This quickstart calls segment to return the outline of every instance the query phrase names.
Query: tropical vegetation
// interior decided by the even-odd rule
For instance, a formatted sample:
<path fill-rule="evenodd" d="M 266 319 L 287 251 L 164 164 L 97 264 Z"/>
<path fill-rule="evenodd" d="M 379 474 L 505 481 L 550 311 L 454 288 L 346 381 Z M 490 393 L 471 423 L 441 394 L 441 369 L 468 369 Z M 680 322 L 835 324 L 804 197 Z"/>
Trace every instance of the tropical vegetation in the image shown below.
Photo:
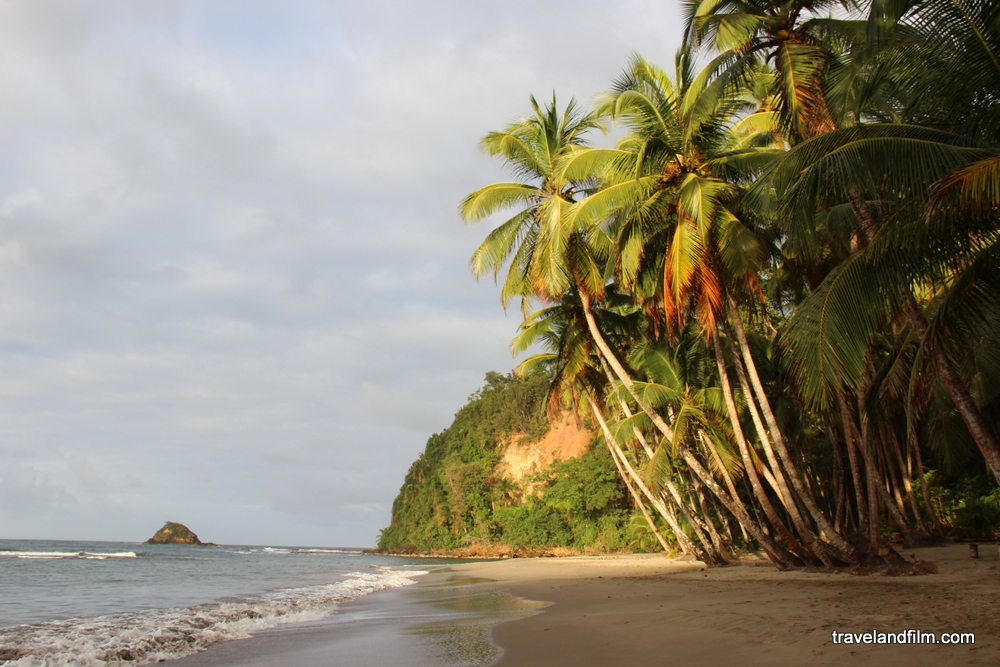
<path fill-rule="evenodd" d="M 530 100 L 532 114 L 484 137 L 481 148 L 510 168 L 514 181 L 487 185 L 462 200 L 459 214 L 469 223 L 500 219 L 471 258 L 472 273 L 501 281 L 503 306 L 518 300 L 524 319 L 511 346 L 529 354 L 518 369 L 526 377 L 548 377 L 549 410 L 573 409 L 598 430 L 606 453 L 600 461 L 618 476 L 657 543 L 720 565 L 748 550 L 762 550 L 778 567 L 906 564 L 890 544 L 960 535 L 981 538 L 1000 527 L 1000 125 L 1000 4 L 984 0 L 684 0 L 685 42 L 669 69 L 635 56 L 592 106 Z M 622 139 L 607 147 L 594 131 L 615 125 Z"/>
<path fill-rule="evenodd" d="M 551 377 L 536 371 L 525 377 L 489 372 L 483 387 L 472 395 L 447 429 L 430 437 L 424 451 L 412 465 L 393 506 L 392 524 L 381 532 L 378 547 L 382 552 L 469 555 L 528 555 L 541 553 L 631 551 L 650 542 L 640 522 L 638 532 L 631 520 L 640 514 L 631 507 L 623 480 L 618 476 L 605 449 L 592 446 L 580 456 L 558 461 L 524 478 L 504 473 L 502 462 L 504 451 L 516 440 L 535 443 L 550 430 L 546 411 Z"/>

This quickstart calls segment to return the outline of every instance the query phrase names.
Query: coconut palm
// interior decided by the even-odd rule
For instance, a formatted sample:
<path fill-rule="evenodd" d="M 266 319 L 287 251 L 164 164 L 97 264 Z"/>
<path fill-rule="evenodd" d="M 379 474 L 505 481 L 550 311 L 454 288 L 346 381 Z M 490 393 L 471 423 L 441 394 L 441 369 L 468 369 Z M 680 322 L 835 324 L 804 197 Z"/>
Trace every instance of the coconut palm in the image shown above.
<path fill-rule="evenodd" d="M 857 7 L 855 0 L 683 0 L 682 5 L 685 16 L 687 37 L 691 44 L 707 46 L 721 52 L 708 69 L 721 74 L 720 84 L 734 86 L 744 85 L 756 62 L 763 57 L 776 71 L 773 91 L 778 102 L 776 106 L 790 137 L 799 140 L 827 132 L 838 125 L 837 111 L 828 104 L 828 85 L 826 79 L 832 71 L 839 67 L 838 56 L 857 42 L 863 34 L 861 22 L 830 18 L 832 10 L 849 11 Z"/>
<path fill-rule="evenodd" d="M 866 358 L 872 337 L 897 313 L 905 318 L 974 438 L 995 478 L 1000 480 L 1000 442 L 983 409 L 990 396 L 974 395 L 975 376 L 998 370 L 991 341 L 996 337 L 996 267 L 1000 170 L 1000 34 L 995 3 L 978 2 L 880 3 L 873 4 L 872 19 L 883 38 L 888 25 L 906 34 L 883 48 L 879 58 L 895 67 L 894 88 L 896 117 L 904 122 L 867 124 L 840 130 L 795 146 L 765 183 L 781 194 L 791 240 L 801 247 L 815 247 L 814 211 L 833 208 L 857 192 L 874 205 L 869 227 L 861 229 L 859 251 L 839 266 L 793 316 L 784 339 L 798 377 L 811 401 L 825 403 L 839 387 L 860 388 L 867 366 Z M 970 350 L 978 350 L 979 368 L 964 368 L 955 359 L 971 359 Z M 918 68 L 912 62 L 914 52 L 922 55 Z"/>
<path fill-rule="evenodd" d="M 601 107 L 631 130 L 611 163 L 617 179 L 609 179 L 602 189 L 573 208 L 575 217 L 611 216 L 617 225 L 619 278 L 642 299 L 638 286 L 651 270 L 661 272 L 662 282 L 654 283 L 668 329 L 679 327 L 691 313 L 710 340 L 719 336 L 720 319 L 734 322 L 741 356 L 735 358 L 746 395 L 754 397 L 748 404 L 771 470 L 768 479 L 812 554 L 825 562 L 853 559 L 853 549 L 836 531 L 813 501 L 780 431 L 747 343 L 736 300 L 753 300 L 761 294 L 756 274 L 764 257 L 763 244 L 738 216 L 737 185 L 781 150 L 767 145 L 769 134 L 736 136 L 730 129 L 733 114 L 742 107 L 740 98 L 721 96 L 690 70 L 690 55 L 685 50 L 678 54 L 676 78 L 637 57 Z M 791 549 L 800 548 L 772 508 L 769 498 L 751 470 L 750 478 L 756 499 Z M 744 442 L 734 400 L 726 401 L 745 467 L 752 469 L 758 464 Z M 832 544 L 823 543 L 798 509 L 801 502 Z M 715 346 L 720 374 L 728 366 L 719 347 Z M 588 151 L 581 151 L 573 161 L 588 160 Z M 722 374 L 724 388 L 730 379 Z"/>
<path fill-rule="evenodd" d="M 515 214 L 491 232 L 470 261 L 476 276 L 506 272 L 500 298 L 539 301 L 546 308 L 526 318 L 518 341 L 545 341 L 554 355 L 529 361 L 555 365 L 558 391 L 587 404 L 640 507 L 652 506 L 691 552 L 724 561 L 736 527 L 762 545 L 777 564 L 856 561 L 872 553 L 892 557 L 880 539 L 886 519 L 904 532 L 935 524 L 919 447 L 931 425 L 945 424 L 949 397 L 995 473 L 1000 470 L 1000 448 L 989 442 L 1000 426 L 989 414 L 1000 414 L 1000 270 L 1000 48 L 1000 8 L 983 0 L 871 0 L 868 22 L 823 16 L 833 10 L 858 14 L 854 0 L 692 0 L 686 3 L 689 43 L 721 50 L 709 67 L 695 73 L 690 50 L 681 50 L 671 75 L 636 56 L 594 113 L 531 102 L 535 114 L 483 139 L 483 148 L 513 169 L 518 181 L 488 185 L 463 200 L 462 216 L 471 223 L 511 208 Z M 603 115 L 624 125 L 629 134 L 613 148 L 589 148 L 583 139 Z M 683 373 L 675 363 L 680 349 L 699 349 L 701 372 Z M 778 379 L 790 369 L 801 396 L 791 396 Z M 915 496 L 914 476 L 921 479 L 922 507 Z"/>
<path fill-rule="evenodd" d="M 501 156 L 527 183 L 499 183 L 484 187 L 464 199 L 460 210 L 466 221 L 478 221 L 503 208 L 524 206 L 511 218 L 496 228 L 474 254 L 470 264 L 476 276 L 492 271 L 495 276 L 508 264 L 501 296 L 504 303 L 520 295 L 523 307 L 530 298 L 552 304 L 577 303 L 576 313 L 583 311 L 591 327 L 597 327 L 592 310 L 593 300 L 605 297 L 604 279 L 591 243 L 601 237 L 599 228 L 575 226 L 566 220 L 566 208 L 592 184 L 591 175 L 567 176 L 564 163 L 582 148 L 584 132 L 599 126 L 592 115 L 581 113 L 572 101 L 560 117 L 554 103 L 542 110 L 532 97 L 534 116 L 486 136 L 481 144 L 488 154 Z M 514 341 L 517 347 L 542 338 L 562 351 L 553 358 L 544 358 L 559 365 L 556 397 L 561 386 L 576 394 L 587 369 L 586 341 L 580 340 L 571 318 L 559 317 L 566 309 L 553 306 L 526 319 L 521 335 Z M 644 493 L 671 526 L 685 551 L 695 554 L 695 546 L 683 535 L 673 511 L 645 488 Z M 628 462 L 609 440 L 612 454 L 630 488 L 642 483 L 628 466 Z M 604 419 L 592 389 L 582 389 L 599 421 Z M 537 363 L 543 359 L 536 356 L 525 363 Z"/>
<path fill-rule="evenodd" d="M 621 447 L 621 439 L 613 435 L 605 417 L 606 407 L 602 400 L 605 378 L 598 368 L 600 363 L 595 357 L 585 321 L 582 302 L 577 291 L 572 288 L 555 303 L 526 317 L 511 345 L 512 350 L 516 355 L 540 344 L 546 351 L 529 356 L 518 367 L 519 374 L 529 372 L 532 368 L 542 365 L 552 368 L 553 379 L 551 404 L 554 409 L 562 409 L 563 397 L 568 398 L 573 408 L 578 410 L 584 404 L 601 427 L 606 445 L 609 449 L 618 471 L 648 523 L 650 529 L 656 536 L 665 550 L 671 549 L 666 540 L 659 532 L 646 507 L 647 502 L 656 510 L 673 532 L 673 536 L 684 553 L 697 556 L 711 562 L 723 562 L 721 558 L 711 552 L 711 543 L 702 539 L 700 545 L 692 540 L 684 529 L 672 501 L 651 490 L 648 482 L 632 463 Z"/>
<path fill-rule="evenodd" d="M 600 127 L 594 115 L 584 112 L 572 99 L 560 115 L 554 94 L 552 102 L 543 108 L 531 97 L 533 115 L 485 136 L 480 145 L 487 154 L 501 158 L 520 181 L 489 184 L 465 197 L 460 206 L 460 214 L 466 222 L 475 223 L 503 210 L 514 209 L 515 214 L 490 232 L 471 258 L 470 267 L 477 277 L 492 273 L 495 278 L 507 267 L 500 297 L 504 305 L 520 296 L 525 314 L 530 297 L 550 302 L 569 289 L 575 279 L 599 294 L 603 288 L 603 279 L 589 250 L 585 232 L 565 228 L 565 209 L 593 185 L 589 177 L 567 178 L 562 169 L 564 161 L 586 142 L 586 133 Z"/>

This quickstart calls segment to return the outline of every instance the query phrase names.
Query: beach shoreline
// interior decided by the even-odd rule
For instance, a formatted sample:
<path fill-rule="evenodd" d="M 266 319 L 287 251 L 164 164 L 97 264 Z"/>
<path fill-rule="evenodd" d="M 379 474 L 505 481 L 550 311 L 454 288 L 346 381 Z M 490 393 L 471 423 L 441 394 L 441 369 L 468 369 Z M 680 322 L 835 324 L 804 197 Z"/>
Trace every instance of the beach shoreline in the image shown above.
<path fill-rule="evenodd" d="M 536 615 L 495 626 L 491 635 L 503 651 L 496 667 L 678 664 L 688 666 L 734 663 L 749 665 L 863 665 L 1000 664 L 1000 624 L 993 603 L 1000 591 L 1000 559 L 995 545 L 980 545 L 981 559 L 970 559 L 968 544 L 908 549 L 904 555 L 932 562 L 940 573 L 913 577 L 859 576 L 800 570 L 779 572 L 769 565 L 706 568 L 699 562 L 680 562 L 660 556 L 589 556 L 468 563 L 451 566 L 456 573 L 490 579 L 519 597 L 552 603 Z M 910 630 L 936 633 L 974 633 L 975 644 L 849 644 L 833 642 L 833 632 L 857 633 L 862 642 L 867 633 L 900 633 Z"/>
<path fill-rule="evenodd" d="M 329 620 L 272 629 L 246 640 L 221 643 L 178 662 L 178 667 L 251 667 L 287 663 L 300 667 L 390 665 L 401 667 L 527 667 L 561 665 L 580 667 L 674 664 L 689 667 L 735 663 L 746 665 L 1000 665 L 1000 622 L 992 605 L 1000 590 L 1000 559 L 996 545 L 980 545 L 981 559 L 970 559 L 968 544 L 908 549 L 904 555 L 934 563 L 939 574 L 906 577 L 866 576 L 803 570 L 780 572 L 767 562 L 718 568 L 655 554 L 519 558 L 446 564 L 419 579 L 415 585 L 377 592 L 346 604 Z M 937 633 L 974 633 L 975 644 L 835 644 L 832 633 L 899 633 L 914 630 Z"/>
<path fill-rule="evenodd" d="M 334 614 L 322 620 L 278 626 L 239 640 L 219 642 L 198 653 L 170 662 L 178 667 L 270 667 L 281 664 L 291 664 L 297 667 L 385 667 L 486 667 L 497 660 L 501 650 L 491 641 L 490 629 L 500 623 L 534 613 L 542 605 L 510 595 L 498 583 L 455 572 L 446 564 L 416 578 L 416 584 L 378 591 L 341 604 Z"/>

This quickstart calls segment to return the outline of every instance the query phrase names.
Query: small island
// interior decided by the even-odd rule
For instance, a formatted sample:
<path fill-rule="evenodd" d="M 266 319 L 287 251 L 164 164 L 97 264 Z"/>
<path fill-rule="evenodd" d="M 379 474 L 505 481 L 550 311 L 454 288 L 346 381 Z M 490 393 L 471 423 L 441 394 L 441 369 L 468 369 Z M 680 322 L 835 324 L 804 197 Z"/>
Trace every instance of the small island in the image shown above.
<path fill-rule="evenodd" d="M 218 546 L 210 542 L 202 542 L 194 532 L 181 523 L 167 521 L 161 529 L 156 532 L 145 544 L 177 544 L 207 546 Z"/>

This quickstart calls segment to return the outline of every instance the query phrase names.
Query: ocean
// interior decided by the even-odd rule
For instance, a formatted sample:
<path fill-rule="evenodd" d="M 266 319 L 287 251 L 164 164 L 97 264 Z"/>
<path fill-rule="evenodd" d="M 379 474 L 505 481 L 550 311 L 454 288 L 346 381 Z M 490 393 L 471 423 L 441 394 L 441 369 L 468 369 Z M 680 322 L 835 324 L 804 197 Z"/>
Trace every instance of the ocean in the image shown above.
<path fill-rule="evenodd" d="M 196 653 L 217 642 L 244 638 L 281 625 L 317 621 L 334 616 L 342 604 L 373 592 L 413 584 L 434 565 L 434 561 L 367 555 L 356 549 L 313 547 L 223 546 L 211 547 L 105 542 L 0 540 L 0 663 L 3 667 L 137 665 L 175 659 Z"/>

